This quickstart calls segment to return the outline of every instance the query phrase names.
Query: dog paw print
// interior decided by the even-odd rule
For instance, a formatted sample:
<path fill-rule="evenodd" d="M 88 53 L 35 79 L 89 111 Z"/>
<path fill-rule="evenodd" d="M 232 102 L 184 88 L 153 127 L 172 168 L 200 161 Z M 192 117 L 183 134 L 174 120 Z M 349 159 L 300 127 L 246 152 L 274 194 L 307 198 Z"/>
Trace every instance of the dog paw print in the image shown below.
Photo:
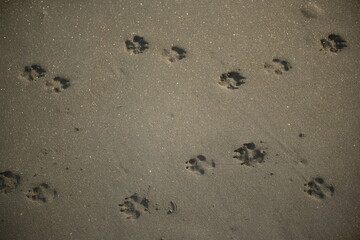
<path fill-rule="evenodd" d="M 27 194 L 26 195 L 27 198 L 33 202 L 42 203 L 46 203 L 51 202 L 56 198 L 58 194 L 56 190 L 52 188 L 49 184 L 45 183 L 43 183 L 29 190 Z"/>
<path fill-rule="evenodd" d="M 8 194 L 9 193 L 16 189 L 20 183 L 20 176 L 10 171 L 6 171 L 4 172 L 0 172 L 0 193 Z"/>
<path fill-rule="evenodd" d="M 274 72 L 275 74 L 282 75 L 283 73 L 284 72 L 289 71 L 292 67 L 290 63 L 286 60 L 277 58 L 274 58 L 272 61 L 272 63 L 265 63 L 264 66 L 265 69 L 270 72 Z"/>
<path fill-rule="evenodd" d="M 46 87 L 52 91 L 57 93 L 61 92 L 66 89 L 70 87 L 70 81 L 64 78 L 60 77 L 55 77 L 53 80 L 49 81 L 46 83 Z"/>
<path fill-rule="evenodd" d="M 210 163 L 204 155 L 198 155 L 198 156 L 187 161 L 186 162 L 186 169 L 192 172 L 197 173 L 203 175 L 209 170 L 213 168 L 215 168 L 215 162 L 212 160 Z"/>
<path fill-rule="evenodd" d="M 125 42 L 125 46 L 127 51 L 133 54 L 138 54 L 142 53 L 147 49 L 149 48 L 148 45 L 149 44 L 144 38 L 137 35 L 135 35 L 132 40 L 126 40 Z"/>
<path fill-rule="evenodd" d="M 307 188 L 303 191 L 306 192 L 310 196 L 316 199 L 324 199 L 324 198 L 333 196 L 335 190 L 333 186 L 329 184 L 325 183 L 324 179 L 319 177 L 318 178 L 314 178 L 306 184 L 303 185 Z"/>
<path fill-rule="evenodd" d="M 320 40 L 322 47 L 323 48 L 319 50 L 324 50 L 329 51 L 335 53 L 340 52 L 343 48 L 347 47 L 346 42 L 340 35 L 332 34 L 331 34 L 326 38 L 328 39 L 322 39 Z"/>
<path fill-rule="evenodd" d="M 166 49 L 163 49 L 162 56 L 166 59 L 171 63 L 182 59 L 185 58 L 187 53 L 185 49 L 175 46 L 173 46 L 170 50 Z"/>
<path fill-rule="evenodd" d="M 218 84 L 222 87 L 233 90 L 234 89 L 239 89 L 239 86 L 245 83 L 244 81 L 245 77 L 242 76 L 239 72 L 240 71 L 232 71 L 230 72 L 229 72 L 221 74 Z"/>
<path fill-rule="evenodd" d="M 21 75 L 22 78 L 27 80 L 30 81 L 35 81 L 40 78 L 45 76 L 46 70 L 39 65 L 34 64 L 30 66 L 25 66 L 23 73 Z"/>
<path fill-rule="evenodd" d="M 247 143 L 243 144 L 243 146 L 239 148 L 234 151 L 235 155 L 233 158 L 235 158 L 241 161 L 241 165 L 253 166 L 258 163 L 263 163 L 265 160 L 266 153 L 264 149 L 259 147 L 257 147 L 255 143 L 251 142 L 252 143 Z"/>
<path fill-rule="evenodd" d="M 120 204 L 119 203 L 120 208 L 120 212 L 124 214 L 125 215 L 127 219 L 138 219 L 144 211 L 147 212 L 149 211 L 149 201 L 146 197 L 140 198 L 136 193 L 128 197 L 126 197 L 124 202 Z"/>

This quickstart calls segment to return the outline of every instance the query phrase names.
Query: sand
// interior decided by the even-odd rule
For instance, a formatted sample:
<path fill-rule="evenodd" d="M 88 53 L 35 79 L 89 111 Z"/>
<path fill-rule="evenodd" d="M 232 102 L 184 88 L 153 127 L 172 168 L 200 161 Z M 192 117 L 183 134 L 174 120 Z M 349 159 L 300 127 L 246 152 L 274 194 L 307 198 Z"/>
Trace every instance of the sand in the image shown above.
<path fill-rule="evenodd" d="M 360 115 L 359 80 L 360 45 L 359 40 L 360 2 L 335 0 L 299 1 L 208 1 L 174 0 L 40 1 L 2 0 L 0 4 L 0 122 L 0 239 L 152 239 L 156 240 L 207 239 L 360 239 L 360 206 L 359 119 Z"/>

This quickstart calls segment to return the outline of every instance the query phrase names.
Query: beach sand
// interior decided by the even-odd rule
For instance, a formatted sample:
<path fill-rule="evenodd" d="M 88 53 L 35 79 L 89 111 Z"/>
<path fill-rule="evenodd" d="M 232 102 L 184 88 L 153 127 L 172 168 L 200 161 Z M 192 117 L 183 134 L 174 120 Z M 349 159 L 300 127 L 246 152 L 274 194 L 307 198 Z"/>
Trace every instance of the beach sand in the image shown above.
<path fill-rule="evenodd" d="M 209 1 L 174 0 L 40 1 L 2 0 L 0 4 L 0 147 L 0 239 L 152 239 L 156 240 L 269 239 L 360 239 L 360 165 L 359 161 L 360 125 L 359 69 L 360 55 L 360 2 L 335 0 Z"/>

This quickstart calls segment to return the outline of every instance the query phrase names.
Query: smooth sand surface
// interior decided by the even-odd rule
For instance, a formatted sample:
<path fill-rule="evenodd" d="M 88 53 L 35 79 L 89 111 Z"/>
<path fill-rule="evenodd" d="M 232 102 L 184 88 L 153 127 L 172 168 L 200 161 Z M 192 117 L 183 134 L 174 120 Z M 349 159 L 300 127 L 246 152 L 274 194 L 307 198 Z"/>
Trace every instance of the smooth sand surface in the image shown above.
<path fill-rule="evenodd" d="M 0 164 L 0 239 L 152 239 L 156 240 L 211 239 L 360 239 L 360 165 L 359 161 L 360 73 L 360 1 L 320 0 L 316 1 L 296 0 L 243 1 L 167 0 L 39 1 L 1 0 L 0 5 Z"/>

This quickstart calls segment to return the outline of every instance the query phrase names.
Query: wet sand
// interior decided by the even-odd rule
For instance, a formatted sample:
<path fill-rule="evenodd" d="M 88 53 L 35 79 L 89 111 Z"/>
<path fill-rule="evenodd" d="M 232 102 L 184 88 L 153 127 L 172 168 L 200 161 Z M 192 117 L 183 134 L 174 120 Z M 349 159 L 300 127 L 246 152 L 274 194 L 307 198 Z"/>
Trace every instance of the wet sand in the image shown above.
<path fill-rule="evenodd" d="M 359 54 L 360 2 L 350 1 L 202 1 L 179 0 L 153 1 L 2 1 L 0 5 L 0 122 L 0 239 L 152 239 L 156 240 L 207 239 L 360 239 L 360 204 L 359 121 L 360 113 Z"/>

